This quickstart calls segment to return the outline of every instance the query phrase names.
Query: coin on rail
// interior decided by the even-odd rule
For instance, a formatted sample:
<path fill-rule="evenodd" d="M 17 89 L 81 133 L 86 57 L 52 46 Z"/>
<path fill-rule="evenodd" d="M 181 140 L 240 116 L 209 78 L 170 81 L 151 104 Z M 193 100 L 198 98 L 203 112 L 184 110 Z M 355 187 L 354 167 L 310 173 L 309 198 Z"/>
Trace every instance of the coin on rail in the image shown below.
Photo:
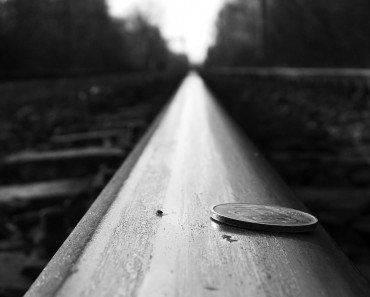
<path fill-rule="evenodd" d="M 313 231 L 318 223 L 317 218 L 310 214 L 305 212 L 290 208 L 277 206 L 260 205 L 245 203 L 226 203 L 213 206 L 211 209 L 211 218 L 218 222 L 236 227 L 262 231 L 283 232 L 304 232 Z"/>

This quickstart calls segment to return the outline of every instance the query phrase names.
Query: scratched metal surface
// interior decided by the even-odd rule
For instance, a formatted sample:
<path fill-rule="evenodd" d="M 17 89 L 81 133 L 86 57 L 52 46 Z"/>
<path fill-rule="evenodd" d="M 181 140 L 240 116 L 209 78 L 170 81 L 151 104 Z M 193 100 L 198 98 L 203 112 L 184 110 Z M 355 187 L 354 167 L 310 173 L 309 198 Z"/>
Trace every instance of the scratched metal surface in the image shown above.
<path fill-rule="evenodd" d="M 28 292 L 27 296 L 292 296 L 369 296 L 369 288 L 366 282 L 333 243 L 321 227 L 312 233 L 302 234 L 279 234 L 255 232 L 216 224 L 210 220 L 210 207 L 215 204 L 227 202 L 246 202 L 304 208 L 293 196 L 289 190 L 271 170 L 254 146 L 242 137 L 217 104 L 198 76 L 192 73 L 183 83 L 167 110 L 136 150 L 98 199 Z M 156 210 L 163 210 L 163 216 L 156 215 Z"/>

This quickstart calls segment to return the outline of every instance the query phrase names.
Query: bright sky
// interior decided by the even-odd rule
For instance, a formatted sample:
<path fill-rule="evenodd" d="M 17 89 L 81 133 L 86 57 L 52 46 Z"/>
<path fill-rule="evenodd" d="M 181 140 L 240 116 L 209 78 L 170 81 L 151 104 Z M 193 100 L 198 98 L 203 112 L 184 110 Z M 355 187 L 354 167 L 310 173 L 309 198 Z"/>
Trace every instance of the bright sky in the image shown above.
<path fill-rule="evenodd" d="M 141 11 L 149 15 L 151 22 L 159 26 L 165 38 L 167 39 L 172 50 L 186 53 L 191 61 L 196 63 L 204 61 L 208 47 L 213 41 L 215 31 L 214 26 L 217 15 L 225 0 L 107 0 L 110 9 L 110 13 L 114 16 L 126 16 L 135 11 Z"/>

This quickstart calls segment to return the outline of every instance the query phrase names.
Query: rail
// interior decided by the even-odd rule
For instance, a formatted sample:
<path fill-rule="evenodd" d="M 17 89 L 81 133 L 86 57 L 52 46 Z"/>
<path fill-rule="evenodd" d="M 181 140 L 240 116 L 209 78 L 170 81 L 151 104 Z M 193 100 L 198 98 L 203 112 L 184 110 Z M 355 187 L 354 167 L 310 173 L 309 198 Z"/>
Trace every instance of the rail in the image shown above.
<path fill-rule="evenodd" d="M 217 224 L 210 220 L 210 207 L 215 204 L 230 202 L 245 202 L 292 207 L 298 209 L 306 209 L 272 170 L 250 141 L 243 136 L 218 105 L 197 74 L 190 74 L 153 125 L 32 286 L 25 296 L 369 296 L 369 287 L 366 281 L 333 242 L 321 226 L 311 233 L 293 234 L 255 232 Z"/>
<path fill-rule="evenodd" d="M 250 77 L 255 78 L 268 78 L 266 79 L 276 78 L 299 82 L 304 81 L 321 81 L 325 83 L 332 83 L 336 84 L 341 83 L 360 86 L 366 85 L 368 88 L 370 85 L 370 69 L 342 68 L 300 68 L 278 67 L 259 67 L 237 68 L 218 67 L 216 68 L 211 68 L 201 71 L 214 75 Z"/>
<path fill-rule="evenodd" d="M 231 73 L 240 74 L 258 75 L 263 76 L 274 76 L 278 75 L 285 76 L 310 76 L 319 77 L 317 76 L 326 77 L 334 76 L 339 77 L 356 77 L 354 78 L 363 77 L 370 78 L 370 69 L 346 68 L 300 68 L 278 67 L 257 67 L 235 68 L 220 67 L 216 68 L 210 68 L 212 72 L 217 72 L 225 74 Z"/>

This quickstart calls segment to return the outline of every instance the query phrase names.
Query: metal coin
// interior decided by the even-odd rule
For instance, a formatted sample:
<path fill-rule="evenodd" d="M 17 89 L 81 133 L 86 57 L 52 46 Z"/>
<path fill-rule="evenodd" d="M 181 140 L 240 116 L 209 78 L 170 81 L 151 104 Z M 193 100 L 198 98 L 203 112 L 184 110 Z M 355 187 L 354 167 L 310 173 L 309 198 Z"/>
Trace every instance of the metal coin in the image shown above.
<path fill-rule="evenodd" d="M 221 223 L 237 227 L 263 231 L 288 232 L 305 232 L 314 230 L 318 222 L 317 218 L 305 212 L 285 207 L 259 205 L 244 203 L 227 203 L 214 206 L 211 210 L 211 218 Z"/>

